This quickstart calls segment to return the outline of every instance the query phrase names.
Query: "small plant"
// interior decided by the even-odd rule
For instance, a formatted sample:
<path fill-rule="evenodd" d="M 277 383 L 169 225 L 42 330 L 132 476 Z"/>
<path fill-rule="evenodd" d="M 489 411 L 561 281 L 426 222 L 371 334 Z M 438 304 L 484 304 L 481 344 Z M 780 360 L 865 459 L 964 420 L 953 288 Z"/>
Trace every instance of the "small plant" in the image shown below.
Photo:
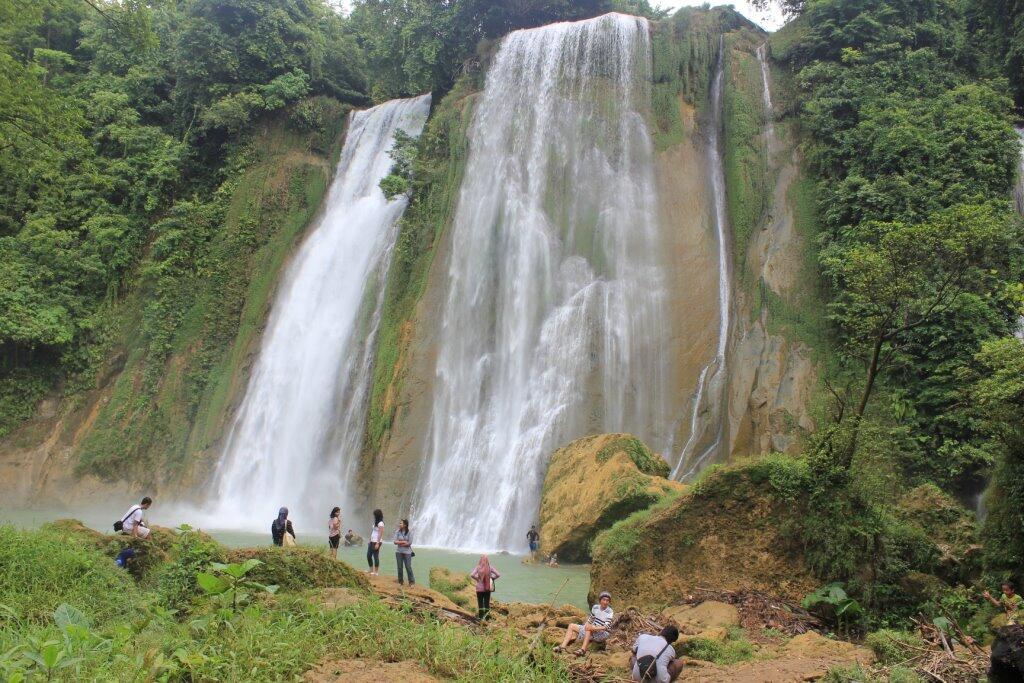
<path fill-rule="evenodd" d="M 860 621 L 864 614 L 864 610 L 856 600 L 848 596 L 841 583 L 835 582 L 822 587 L 806 596 L 801 604 L 805 609 L 817 611 L 820 615 L 836 624 L 838 631 L 848 633 L 853 625 Z"/>
<path fill-rule="evenodd" d="M 222 606 L 230 608 L 232 614 L 237 613 L 238 606 L 246 604 L 252 591 L 276 593 L 278 586 L 274 585 L 267 585 L 245 578 L 253 569 L 262 564 L 260 560 L 252 558 L 244 562 L 227 564 L 215 562 L 210 565 L 211 572 L 199 572 L 196 576 L 197 583 L 204 592 L 214 597 L 221 602 Z"/>

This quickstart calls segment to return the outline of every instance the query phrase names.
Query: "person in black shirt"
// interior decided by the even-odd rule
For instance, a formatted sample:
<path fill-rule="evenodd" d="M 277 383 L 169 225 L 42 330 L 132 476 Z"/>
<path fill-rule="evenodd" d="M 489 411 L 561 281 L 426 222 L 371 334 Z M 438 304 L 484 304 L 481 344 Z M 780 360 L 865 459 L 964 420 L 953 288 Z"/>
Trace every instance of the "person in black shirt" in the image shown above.
<path fill-rule="evenodd" d="M 279 509 L 278 517 L 272 522 L 271 531 L 274 545 L 280 546 L 284 545 L 284 538 L 286 531 L 291 537 L 291 543 L 288 545 L 294 545 L 295 537 L 295 533 L 291 522 L 288 518 L 288 510 L 285 506 Z"/>
<path fill-rule="evenodd" d="M 529 546 L 530 552 L 533 556 L 536 554 L 539 548 L 539 533 L 538 533 L 535 525 L 532 526 L 527 534 L 527 538 Z"/>

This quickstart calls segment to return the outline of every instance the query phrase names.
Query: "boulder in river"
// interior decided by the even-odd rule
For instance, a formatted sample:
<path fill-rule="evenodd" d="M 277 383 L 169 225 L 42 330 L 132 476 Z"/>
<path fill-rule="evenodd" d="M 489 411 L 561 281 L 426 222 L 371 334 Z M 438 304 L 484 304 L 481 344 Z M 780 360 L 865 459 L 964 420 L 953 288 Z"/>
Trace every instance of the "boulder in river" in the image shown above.
<path fill-rule="evenodd" d="M 664 459 L 653 453 L 637 438 L 627 434 L 606 434 L 579 439 L 556 451 L 550 459 L 543 487 L 540 514 L 540 545 L 543 553 L 556 553 L 561 561 L 586 561 L 590 559 L 590 545 L 596 534 L 632 513 L 649 507 L 670 492 L 683 490 L 684 485 L 668 480 L 669 468 Z"/>

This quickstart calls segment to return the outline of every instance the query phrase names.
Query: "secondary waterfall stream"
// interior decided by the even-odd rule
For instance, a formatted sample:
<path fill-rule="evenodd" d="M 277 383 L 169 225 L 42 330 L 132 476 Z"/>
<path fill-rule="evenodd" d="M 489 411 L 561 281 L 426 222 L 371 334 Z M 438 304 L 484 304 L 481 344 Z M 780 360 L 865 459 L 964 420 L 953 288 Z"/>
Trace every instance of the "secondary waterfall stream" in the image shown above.
<path fill-rule="evenodd" d="M 692 477 L 719 452 L 728 452 L 728 432 L 725 419 L 728 378 L 727 358 L 732 300 L 728 232 L 729 227 L 725 193 L 725 180 L 720 148 L 720 134 L 722 126 L 725 45 L 723 36 L 719 42 L 719 51 L 710 96 L 710 118 L 707 147 L 711 177 L 714 225 L 718 242 L 718 283 L 719 329 L 715 357 L 701 372 L 694 398 L 690 433 L 671 475 L 675 479 L 685 480 Z"/>
<path fill-rule="evenodd" d="M 348 132 L 322 214 L 289 264 L 275 299 L 259 353 L 244 398 L 229 433 L 215 480 L 214 516 L 217 526 L 264 529 L 281 505 L 289 506 L 299 519 L 325 519 L 330 506 L 339 502 L 351 506 L 345 487 L 362 445 L 368 384 L 386 274 L 406 199 L 386 200 L 378 185 L 393 165 L 388 153 L 399 129 L 416 137 L 423 129 L 430 107 L 430 94 L 415 98 L 391 101 L 350 115 Z"/>
<path fill-rule="evenodd" d="M 422 543 L 468 549 L 523 549 L 526 533 L 537 512 L 546 461 L 553 449 L 594 430 L 628 430 L 646 439 L 665 427 L 666 301 L 651 140 L 648 129 L 652 50 L 646 20 L 612 13 L 595 19 L 514 32 L 504 39 L 492 65 L 469 133 L 470 153 L 452 227 L 452 250 L 439 344 L 427 459 L 419 484 L 414 526 Z"/>

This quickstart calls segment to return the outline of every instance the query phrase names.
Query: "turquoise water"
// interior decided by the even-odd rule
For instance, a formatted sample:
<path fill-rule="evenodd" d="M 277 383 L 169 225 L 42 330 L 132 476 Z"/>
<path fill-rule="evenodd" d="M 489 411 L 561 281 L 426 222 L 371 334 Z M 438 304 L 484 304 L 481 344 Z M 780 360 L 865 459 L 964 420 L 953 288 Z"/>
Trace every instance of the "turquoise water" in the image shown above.
<path fill-rule="evenodd" d="M 491 554 L 491 563 L 503 576 L 496 583 L 495 600 L 511 602 L 551 602 L 557 591 L 557 604 L 568 604 L 587 609 L 586 598 L 589 585 L 589 565 L 562 565 L 556 568 L 524 564 L 522 555 Z M 117 514 L 94 510 L 57 511 L 53 510 L 14 510 L 0 509 L 0 521 L 24 528 L 36 528 L 48 522 L 63 518 L 78 518 L 90 527 L 107 532 Z M 478 555 L 433 548 L 414 547 L 413 569 L 418 583 L 427 585 L 429 567 L 439 566 L 458 571 L 470 572 L 478 560 Z M 267 534 L 222 530 L 205 530 L 220 542 L 230 547 L 243 547 L 270 544 L 269 521 Z M 360 570 L 366 571 L 366 545 L 355 547 L 340 547 L 338 557 Z M 394 577 L 397 573 L 394 545 L 386 542 L 380 553 L 382 575 Z M 301 528 L 296 528 L 299 544 L 311 547 L 326 547 L 326 532 L 314 535 L 307 533 Z M 153 515 L 152 523 L 168 526 L 168 522 Z"/>

